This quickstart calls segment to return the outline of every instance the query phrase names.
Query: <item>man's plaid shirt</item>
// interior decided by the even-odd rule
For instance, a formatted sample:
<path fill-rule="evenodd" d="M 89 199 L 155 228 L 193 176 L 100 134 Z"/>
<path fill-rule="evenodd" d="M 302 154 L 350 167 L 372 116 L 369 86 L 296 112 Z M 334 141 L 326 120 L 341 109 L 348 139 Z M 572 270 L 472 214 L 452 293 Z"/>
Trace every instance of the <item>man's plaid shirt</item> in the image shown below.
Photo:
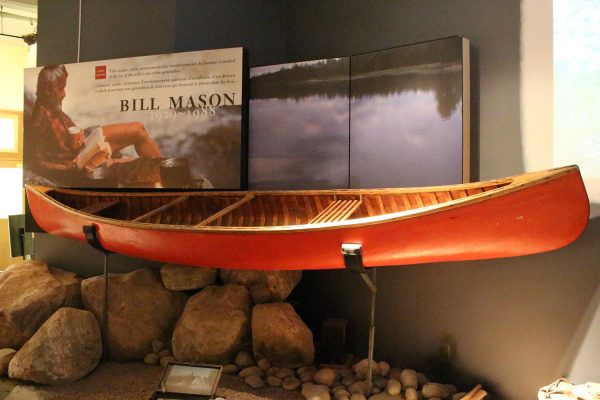
<path fill-rule="evenodd" d="M 79 148 L 72 143 L 68 128 L 75 125 L 71 119 L 61 110 L 56 110 L 41 104 L 36 104 L 33 111 L 32 122 L 32 133 L 36 138 L 35 142 L 36 154 L 38 158 L 38 162 L 43 160 L 55 163 L 65 163 L 73 160 L 78 154 Z"/>

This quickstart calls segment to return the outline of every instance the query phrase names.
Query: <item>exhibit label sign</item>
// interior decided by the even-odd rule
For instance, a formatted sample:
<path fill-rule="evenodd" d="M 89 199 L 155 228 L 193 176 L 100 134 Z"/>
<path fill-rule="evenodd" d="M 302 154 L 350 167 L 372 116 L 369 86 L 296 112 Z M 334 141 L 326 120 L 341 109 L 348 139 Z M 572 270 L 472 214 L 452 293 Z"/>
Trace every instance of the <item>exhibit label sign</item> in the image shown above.
<path fill-rule="evenodd" d="M 245 157 L 243 153 L 245 126 L 242 109 L 244 102 L 243 80 L 244 68 L 244 52 L 241 47 L 78 63 L 26 69 L 25 74 L 24 166 L 25 182 L 64 187 L 151 188 L 203 188 L 240 189 L 245 181 Z"/>

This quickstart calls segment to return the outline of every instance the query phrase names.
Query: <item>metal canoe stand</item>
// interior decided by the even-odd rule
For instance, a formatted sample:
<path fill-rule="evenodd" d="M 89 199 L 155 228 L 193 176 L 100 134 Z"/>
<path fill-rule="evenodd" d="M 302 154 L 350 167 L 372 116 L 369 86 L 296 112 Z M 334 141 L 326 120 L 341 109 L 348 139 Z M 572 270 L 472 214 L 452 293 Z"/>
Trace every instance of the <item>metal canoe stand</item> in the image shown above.
<path fill-rule="evenodd" d="M 83 225 L 83 232 L 88 243 L 91 246 L 95 249 L 103 253 L 103 275 L 104 283 L 103 294 L 102 317 L 101 323 L 103 340 L 104 358 L 107 359 L 109 355 L 108 322 L 108 256 L 111 252 L 105 249 L 100 243 L 97 236 L 96 225 Z"/>
<path fill-rule="evenodd" d="M 364 267 L 362 257 L 362 244 L 343 243 L 341 249 L 345 265 L 347 269 L 353 272 L 359 273 L 361 277 L 367 286 L 371 293 L 370 321 L 369 334 L 368 357 L 367 382 L 367 395 L 370 395 L 372 390 L 372 377 L 374 345 L 375 329 L 375 308 L 377 288 L 376 283 L 376 269 L 372 268 L 371 276 L 368 275 Z"/>

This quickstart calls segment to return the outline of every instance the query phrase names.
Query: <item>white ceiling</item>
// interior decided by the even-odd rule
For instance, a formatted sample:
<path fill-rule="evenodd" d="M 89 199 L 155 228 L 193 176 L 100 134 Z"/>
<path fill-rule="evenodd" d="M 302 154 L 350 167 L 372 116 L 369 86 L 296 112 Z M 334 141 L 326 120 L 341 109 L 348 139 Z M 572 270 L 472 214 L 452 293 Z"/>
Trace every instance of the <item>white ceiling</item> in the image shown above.
<path fill-rule="evenodd" d="M 0 6 L 2 10 L 3 17 L 19 17 L 37 20 L 37 0 L 0 0 Z"/>
<path fill-rule="evenodd" d="M 0 32 L 2 40 L 22 40 L 21 37 L 31 34 L 37 31 L 37 0 L 0 0 Z"/>

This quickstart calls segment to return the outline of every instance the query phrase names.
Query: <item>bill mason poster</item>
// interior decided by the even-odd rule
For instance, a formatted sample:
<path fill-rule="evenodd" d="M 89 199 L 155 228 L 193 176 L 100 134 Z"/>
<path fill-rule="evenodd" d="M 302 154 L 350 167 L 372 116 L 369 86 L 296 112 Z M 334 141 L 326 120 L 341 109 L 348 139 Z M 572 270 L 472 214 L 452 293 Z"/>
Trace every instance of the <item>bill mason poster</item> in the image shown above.
<path fill-rule="evenodd" d="M 242 107 L 244 98 L 243 91 L 244 53 L 242 48 L 231 48 L 49 66 L 25 70 L 24 155 L 25 183 L 65 187 L 148 188 L 199 188 L 238 189 L 243 185 L 245 168 L 243 152 L 244 128 Z"/>

